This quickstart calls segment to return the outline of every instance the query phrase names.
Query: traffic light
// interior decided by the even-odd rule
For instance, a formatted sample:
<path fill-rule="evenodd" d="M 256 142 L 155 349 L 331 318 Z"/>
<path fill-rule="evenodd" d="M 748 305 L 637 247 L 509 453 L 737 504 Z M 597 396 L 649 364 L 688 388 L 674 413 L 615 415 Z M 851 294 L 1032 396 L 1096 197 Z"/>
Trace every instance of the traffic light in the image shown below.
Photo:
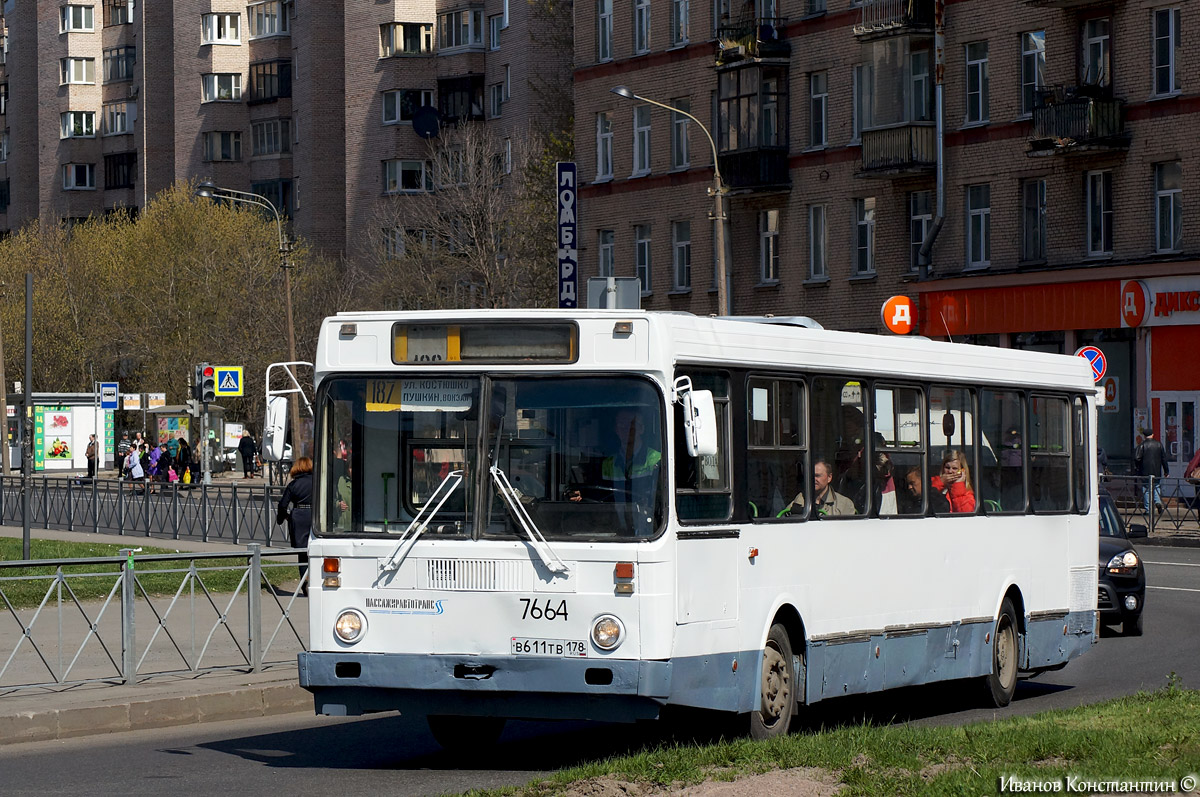
<path fill-rule="evenodd" d="M 215 391 L 216 385 L 215 368 L 208 364 L 203 364 L 201 368 L 200 397 L 200 401 L 207 404 L 215 401 L 216 397 Z"/>
<path fill-rule="evenodd" d="M 192 399 L 199 400 L 201 393 L 201 387 L 203 380 L 203 373 L 208 364 L 204 363 L 194 366 L 194 374 L 190 390 L 190 395 Z"/>

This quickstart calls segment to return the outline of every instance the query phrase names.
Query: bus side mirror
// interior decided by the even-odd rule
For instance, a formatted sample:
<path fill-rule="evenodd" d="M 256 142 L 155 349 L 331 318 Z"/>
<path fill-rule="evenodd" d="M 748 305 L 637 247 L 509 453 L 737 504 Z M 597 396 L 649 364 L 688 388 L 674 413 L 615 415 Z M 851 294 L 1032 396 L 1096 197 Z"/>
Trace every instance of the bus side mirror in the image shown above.
<path fill-rule="evenodd" d="M 261 456 L 264 461 L 271 462 L 278 462 L 284 458 L 288 410 L 288 398 L 277 395 L 267 398 L 266 413 L 261 451 Z"/>
<path fill-rule="evenodd" d="M 692 390 L 683 395 L 682 404 L 684 415 L 684 431 L 686 447 L 689 455 L 693 457 L 710 456 L 718 454 L 718 442 L 715 409 L 712 392 L 707 390 Z"/>

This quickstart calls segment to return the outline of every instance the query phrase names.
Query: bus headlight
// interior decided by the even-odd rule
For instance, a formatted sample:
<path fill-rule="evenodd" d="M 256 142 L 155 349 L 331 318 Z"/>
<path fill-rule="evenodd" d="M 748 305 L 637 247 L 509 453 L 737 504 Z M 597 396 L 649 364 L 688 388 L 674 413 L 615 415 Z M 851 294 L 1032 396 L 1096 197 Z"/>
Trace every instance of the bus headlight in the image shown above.
<path fill-rule="evenodd" d="M 366 622 L 362 614 L 355 610 L 345 610 L 337 617 L 334 627 L 335 633 L 341 641 L 350 644 L 357 642 L 364 634 Z"/>
<path fill-rule="evenodd" d="M 623 629 L 619 619 L 611 615 L 603 615 L 595 621 L 592 631 L 592 641 L 600 648 L 604 650 L 613 650 L 621 643 L 623 636 Z"/>

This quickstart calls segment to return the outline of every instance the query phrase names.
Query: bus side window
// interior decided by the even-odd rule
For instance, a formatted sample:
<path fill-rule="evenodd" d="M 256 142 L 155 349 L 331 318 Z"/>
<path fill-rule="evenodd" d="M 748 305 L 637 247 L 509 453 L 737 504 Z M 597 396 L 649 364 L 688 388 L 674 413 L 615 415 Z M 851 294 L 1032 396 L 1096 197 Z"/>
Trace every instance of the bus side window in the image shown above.
<path fill-rule="evenodd" d="M 1078 396 L 1073 399 L 1074 419 L 1072 438 L 1073 448 L 1073 478 L 1075 493 L 1075 508 L 1077 512 L 1088 513 L 1090 506 L 1091 488 L 1090 484 L 1091 474 L 1096 472 L 1092 465 L 1088 444 L 1089 439 L 1087 403 L 1083 398 Z"/>
<path fill-rule="evenodd" d="M 923 470 L 925 417 L 921 392 L 918 388 L 896 387 L 875 387 L 872 405 L 872 439 L 875 444 L 872 456 L 872 514 L 882 517 L 901 515 L 920 515 L 922 511 L 922 487 L 925 482 Z M 915 484 L 911 483 L 910 475 L 915 472 Z"/>
<path fill-rule="evenodd" d="M 729 379 L 726 374 L 712 371 L 690 370 L 685 373 L 691 377 L 693 388 L 697 390 L 712 390 L 717 418 L 718 454 L 694 458 L 688 454 L 683 440 L 681 408 L 676 410 L 675 460 L 676 474 L 676 509 L 680 521 L 727 521 L 731 514 L 732 502 L 729 474 Z M 686 375 L 681 370 L 676 376 Z"/>
<path fill-rule="evenodd" d="M 811 392 L 811 465 L 813 477 L 813 516 L 822 518 L 851 516 L 862 516 L 867 506 L 867 481 L 865 435 L 863 382 L 841 378 L 818 378 L 813 380 Z"/>
<path fill-rule="evenodd" d="M 1057 397 L 1033 396 L 1031 400 L 1030 423 L 1030 467 L 1031 503 L 1035 513 L 1048 513 L 1070 511 L 1072 504 L 1070 469 L 1071 452 L 1068 444 L 1068 436 L 1070 432 L 1070 409 L 1066 399 Z"/>
<path fill-rule="evenodd" d="M 799 381 L 762 378 L 750 378 L 747 389 L 747 497 L 750 518 L 758 521 L 797 520 L 805 515 L 805 495 L 810 492 L 806 476 L 804 426 L 804 385 Z"/>
<path fill-rule="evenodd" d="M 975 513 L 977 505 L 975 476 L 978 472 L 975 427 L 974 392 L 969 389 L 935 385 L 929 392 L 929 433 L 928 468 L 930 476 L 928 495 L 933 514 L 960 513 Z"/>
<path fill-rule="evenodd" d="M 1025 466 L 1026 448 L 1024 444 L 1025 406 L 1023 394 L 1016 391 L 982 390 L 980 400 L 980 426 L 984 450 L 981 455 L 977 492 L 983 504 L 983 512 L 990 513 L 1025 513 Z"/>

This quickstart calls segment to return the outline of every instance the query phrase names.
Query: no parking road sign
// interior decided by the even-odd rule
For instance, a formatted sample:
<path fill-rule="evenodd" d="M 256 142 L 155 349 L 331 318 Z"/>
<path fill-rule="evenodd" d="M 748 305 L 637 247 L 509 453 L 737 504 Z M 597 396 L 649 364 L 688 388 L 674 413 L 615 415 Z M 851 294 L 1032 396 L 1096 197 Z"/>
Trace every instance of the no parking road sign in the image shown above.
<path fill-rule="evenodd" d="M 1090 363 L 1092 370 L 1094 381 L 1098 383 L 1105 376 L 1107 365 L 1107 361 L 1103 352 L 1094 346 L 1085 346 L 1078 349 L 1075 354 L 1084 358 Z"/>
<path fill-rule="evenodd" d="M 213 392 L 215 396 L 243 396 L 243 366 L 224 366 L 218 365 L 214 366 L 215 374 L 215 386 Z"/>

